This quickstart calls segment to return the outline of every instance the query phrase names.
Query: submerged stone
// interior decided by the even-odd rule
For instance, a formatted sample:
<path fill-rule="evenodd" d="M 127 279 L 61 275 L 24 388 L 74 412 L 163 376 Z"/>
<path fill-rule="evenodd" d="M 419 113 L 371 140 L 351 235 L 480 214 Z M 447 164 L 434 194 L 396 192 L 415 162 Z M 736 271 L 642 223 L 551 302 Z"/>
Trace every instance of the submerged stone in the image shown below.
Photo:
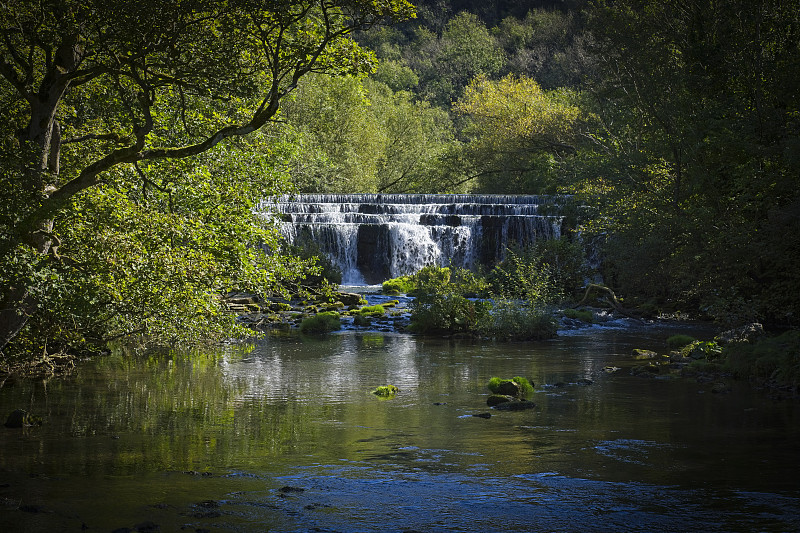
<path fill-rule="evenodd" d="M 4 425 L 9 428 L 19 428 L 36 425 L 41 425 L 42 423 L 40 418 L 30 415 L 26 410 L 16 409 L 8 417 Z"/>
<path fill-rule="evenodd" d="M 488 397 L 486 402 L 489 407 L 493 407 L 503 403 L 505 403 L 513 401 L 513 396 L 498 394 L 493 394 Z"/>
<path fill-rule="evenodd" d="M 518 411 L 527 410 L 531 409 L 536 408 L 536 404 L 533 402 L 525 400 L 517 400 L 513 401 L 499 404 L 493 407 L 493 408 L 497 410 L 508 411 Z"/>

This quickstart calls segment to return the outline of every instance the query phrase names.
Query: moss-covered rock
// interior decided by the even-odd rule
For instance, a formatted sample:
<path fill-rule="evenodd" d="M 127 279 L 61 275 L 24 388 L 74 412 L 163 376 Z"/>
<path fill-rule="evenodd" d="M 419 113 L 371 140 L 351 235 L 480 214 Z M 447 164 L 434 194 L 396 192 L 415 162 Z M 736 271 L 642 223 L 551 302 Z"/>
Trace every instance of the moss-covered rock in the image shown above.
<path fill-rule="evenodd" d="M 366 303 L 362 298 L 360 294 L 354 293 L 340 292 L 335 295 L 338 301 L 342 302 L 343 306 L 354 306 L 363 305 L 362 302 Z"/>
<path fill-rule="evenodd" d="M 635 360 L 647 360 L 656 359 L 659 355 L 655 352 L 650 350 L 640 349 L 637 348 L 632 351 L 632 358 Z"/>
<path fill-rule="evenodd" d="M 388 398 L 392 397 L 399 392 L 399 388 L 393 385 L 383 385 L 385 386 L 380 386 L 371 392 L 379 397 Z"/>
<path fill-rule="evenodd" d="M 514 398 L 525 398 L 533 392 L 534 386 L 530 381 L 521 376 L 517 376 L 510 379 L 505 379 L 493 376 L 487 385 L 488 388 L 493 394 L 506 396 L 510 396 Z"/>
<path fill-rule="evenodd" d="M 374 305 L 372 306 L 366 306 L 361 308 L 357 311 L 359 315 L 363 316 L 374 317 L 382 316 L 386 313 L 385 308 L 381 305 Z"/>
<path fill-rule="evenodd" d="M 486 402 L 488 407 L 493 407 L 503 403 L 514 401 L 514 397 L 512 396 L 497 394 L 493 394 L 488 397 Z"/>
<path fill-rule="evenodd" d="M 300 332 L 308 334 L 321 334 L 335 331 L 341 328 L 341 322 L 339 313 L 332 311 L 325 312 L 322 312 L 303 320 L 300 325 Z"/>

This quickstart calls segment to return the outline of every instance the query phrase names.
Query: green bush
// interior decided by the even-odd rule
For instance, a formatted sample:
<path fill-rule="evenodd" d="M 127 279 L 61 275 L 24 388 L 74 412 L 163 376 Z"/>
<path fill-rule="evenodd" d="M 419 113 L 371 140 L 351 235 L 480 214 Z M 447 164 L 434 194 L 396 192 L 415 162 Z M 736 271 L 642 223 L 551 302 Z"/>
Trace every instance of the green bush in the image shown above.
<path fill-rule="evenodd" d="M 694 337 L 687 335 L 679 334 L 670 336 L 667 340 L 667 345 L 670 350 L 677 350 L 692 343 L 696 341 Z"/>
<path fill-rule="evenodd" d="M 569 296 L 574 294 L 584 286 L 586 279 L 590 274 L 585 255 L 583 244 L 578 240 L 563 237 L 559 239 L 538 240 L 533 245 L 533 254 L 540 265 L 547 265 L 550 276 L 550 281 L 555 290 Z"/>
<path fill-rule="evenodd" d="M 736 376 L 742 378 L 754 378 L 764 380 L 773 380 L 779 384 L 792 386 L 796 388 L 800 385 L 800 331 L 790 330 L 776 337 L 770 337 L 764 338 L 754 343 L 736 343 L 726 346 L 724 353 L 726 361 L 724 366 Z"/>
<path fill-rule="evenodd" d="M 494 302 L 490 313 L 483 316 L 483 320 L 479 325 L 479 329 L 484 335 L 505 340 L 541 340 L 555 337 L 557 333 L 557 323 L 551 312 L 543 308 L 538 308 L 520 301 L 502 299 Z"/>
<path fill-rule="evenodd" d="M 411 330 L 420 333 L 443 333 L 476 332 L 479 325 L 487 320 L 491 306 L 488 302 L 470 300 L 460 295 L 447 292 L 419 293 L 411 304 Z"/>
<path fill-rule="evenodd" d="M 338 312 L 328 311 L 317 314 L 302 321 L 300 327 L 300 331 L 305 334 L 322 334 L 338 330 L 341 326 L 340 316 Z"/>
<path fill-rule="evenodd" d="M 416 288 L 416 283 L 412 276 L 403 276 L 398 278 L 394 278 L 383 282 L 382 287 L 382 292 L 385 294 L 395 295 L 400 294 L 408 294 Z"/>
<path fill-rule="evenodd" d="M 447 291 L 448 292 L 456 292 L 455 287 L 450 283 L 451 271 L 448 267 L 426 266 L 411 277 L 416 288 L 407 293 L 416 296 L 422 293 L 431 293 Z"/>

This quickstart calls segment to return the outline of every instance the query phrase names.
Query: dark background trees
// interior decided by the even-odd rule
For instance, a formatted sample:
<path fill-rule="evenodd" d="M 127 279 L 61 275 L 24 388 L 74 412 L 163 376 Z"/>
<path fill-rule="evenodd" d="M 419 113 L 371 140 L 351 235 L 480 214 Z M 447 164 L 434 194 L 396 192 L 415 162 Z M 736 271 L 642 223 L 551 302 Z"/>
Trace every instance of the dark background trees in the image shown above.
<path fill-rule="evenodd" d="M 574 194 L 586 207 L 582 230 L 587 239 L 603 243 L 606 281 L 624 294 L 655 305 L 732 322 L 760 319 L 776 324 L 797 324 L 800 271 L 793 260 L 798 248 L 800 96 L 800 5 L 795 1 L 704 1 L 595 0 L 583 2 L 419 2 L 420 18 L 389 30 L 366 34 L 363 40 L 396 71 L 409 69 L 407 91 L 450 112 L 458 142 L 442 158 L 428 192 L 464 191 Z M 578 111 L 570 120 L 550 121 L 557 106 L 574 106 Z M 469 46 L 458 46 L 462 35 L 469 35 Z M 520 86 L 539 88 L 525 94 Z"/>

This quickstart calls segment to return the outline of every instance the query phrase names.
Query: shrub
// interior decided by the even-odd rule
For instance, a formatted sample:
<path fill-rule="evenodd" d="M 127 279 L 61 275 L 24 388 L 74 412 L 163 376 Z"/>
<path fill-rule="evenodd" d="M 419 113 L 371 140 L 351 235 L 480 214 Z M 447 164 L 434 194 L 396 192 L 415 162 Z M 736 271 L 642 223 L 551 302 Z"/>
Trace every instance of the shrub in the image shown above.
<path fill-rule="evenodd" d="M 398 294 L 406 294 L 412 291 L 416 288 L 416 283 L 412 276 L 403 276 L 398 278 L 394 278 L 383 282 L 382 287 L 382 292 L 385 294 L 397 295 Z"/>
<path fill-rule="evenodd" d="M 300 332 L 307 334 L 321 334 L 331 332 L 340 329 L 341 325 L 340 316 L 338 312 L 328 311 L 317 314 L 302 321 L 300 327 Z"/>
<path fill-rule="evenodd" d="M 454 292 L 454 287 L 450 284 L 451 270 L 446 267 L 428 266 L 423 268 L 411 277 L 416 288 L 407 293 L 416 296 L 421 293 Z"/>
<path fill-rule="evenodd" d="M 667 340 L 667 345 L 670 350 L 677 350 L 696 341 L 695 338 L 688 335 L 678 334 L 670 336 Z"/>
<path fill-rule="evenodd" d="M 533 253 L 539 264 L 548 266 L 552 285 L 558 291 L 568 295 L 573 294 L 584 286 L 586 279 L 590 274 L 585 255 L 583 244 L 578 240 L 573 240 L 563 237 L 559 239 L 550 239 L 536 241 L 533 246 Z"/>
<path fill-rule="evenodd" d="M 550 266 L 540 260 L 533 247 L 527 247 L 520 249 L 507 249 L 505 259 L 494 267 L 487 276 L 487 280 L 494 294 L 509 298 L 523 298 L 540 304 L 551 303 L 559 298 L 559 289 L 554 283 Z"/>
<path fill-rule="evenodd" d="M 776 337 L 770 337 L 764 338 L 754 343 L 734 343 L 727 346 L 724 351 L 726 358 L 725 367 L 736 376 L 742 378 L 770 379 L 782 385 L 789 385 L 797 388 L 800 383 L 800 331 L 790 330 Z"/>
<path fill-rule="evenodd" d="M 552 314 L 548 310 L 530 305 L 524 302 L 502 299 L 495 302 L 490 313 L 487 313 L 479 326 L 480 331 L 487 336 L 508 340 L 541 340 L 555 337 L 557 333 L 557 323 Z"/>
<path fill-rule="evenodd" d="M 478 325 L 486 321 L 491 305 L 487 302 L 470 300 L 460 295 L 447 292 L 419 293 L 411 305 L 412 321 L 411 330 L 421 333 L 430 333 L 443 332 L 447 333 L 466 332 L 474 332 L 478 330 Z"/>

